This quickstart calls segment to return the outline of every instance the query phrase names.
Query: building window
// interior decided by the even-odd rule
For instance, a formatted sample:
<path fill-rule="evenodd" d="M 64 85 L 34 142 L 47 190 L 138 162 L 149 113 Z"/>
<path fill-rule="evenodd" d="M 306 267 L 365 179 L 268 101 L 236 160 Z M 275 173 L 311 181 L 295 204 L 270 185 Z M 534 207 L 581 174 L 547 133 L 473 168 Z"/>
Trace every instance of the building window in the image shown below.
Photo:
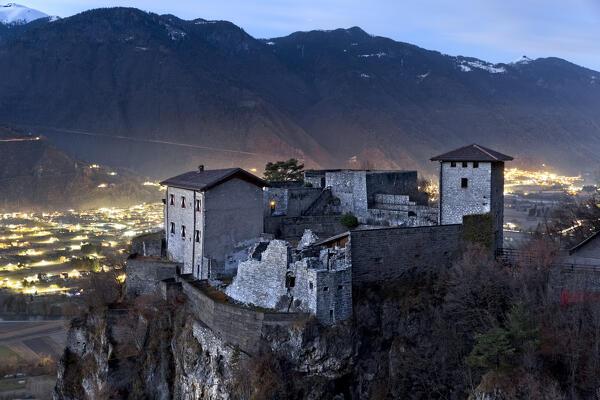
<path fill-rule="evenodd" d="M 468 163 L 466 162 L 462 162 L 462 166 L 463 168 L 467 168 L 468 167 Z"/>
<path fill-rule="evenodd" d="M 185 198 L 183 195 L 181 198 L 181 208 L 186 208 L 185 199 Z"/>
<path fill-rule="evenodd" d="M 334 311 L 332 310 L 331 309 L 329 314 L 330 316 L 330 320 L 333 321 L 334 317 L 333 319 L 334 315 Z"/>
<path fill-rule="evenodd" d="M 342 285 L 338 285 L 338 290 L 342 290 L 343 286 Z"/>
<path fill-rule="evenodd" d="M 450 164 L 451 167 L 456 167 L 456 162 L 452 161 Z"/>
<path fill-rule="evenodd" d="M 170 227 L 170 233 L 173 234 L 175 233 L 175 223 L 173 222 L 171 222 Z"/>
<path fill-rule="evenodd" d="M 201 211 L 201 203 L 199 199 L 197 199 L 196 202 L 196 211 Z"/>
<path fill-rule="evenodd" d="M 288 277 L 287 278 L 287 287 L 291 288 L 294 287 L 295 287 L 295 277 L 290 276 Z"/>
<path fill-rule="evenodd" d="M 313 283 L 311 282 L 309 282 L 309 289 L 311 289 L 312 291 L 313 287 Z"/>
<path fill-rule="evenodd" d="M 186 228 L 183 224 L 182 226 L 181 235 L 182 238 L 185 238 L 186 236 Z"/>
<path fill-rule="evenodd" d="M 473 168 L 478 168 L 479 164 L 476 160 L 474 163 L 473 161 Z"/>
<path fill-rule="evenodd" d="M 468 178 L 461 178 L 461 188 L 467 188 L 468 186 Z"/>
<path fill-rule="evenodd" d="M 174 205 L 174 195 L 172 194 L 170 194 L 170 199 L 169 201 L 170 205 Z"/>
<path fill-rule="evenodd" d="M 195 242 L 200 242 L 200 232 L 199 230 L 195 230 Z"/>
<path fill-rule="evenodd" d="M 324 287 L 323 290 L 325 292 L 329 291 L 328 290 L 328 287 Z"/>

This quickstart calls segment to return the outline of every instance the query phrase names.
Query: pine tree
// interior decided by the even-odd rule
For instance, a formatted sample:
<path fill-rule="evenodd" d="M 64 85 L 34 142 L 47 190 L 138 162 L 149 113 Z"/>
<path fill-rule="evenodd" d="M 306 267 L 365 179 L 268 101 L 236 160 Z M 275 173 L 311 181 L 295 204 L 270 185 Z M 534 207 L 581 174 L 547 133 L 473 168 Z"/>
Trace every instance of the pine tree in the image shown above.
<path fill-rule="evenodd" d="M 286 161 L 278 161 L 274 163 L 272 162 L 267 163 L 265 167 L 264 178 L 268 181 L 272 182 L 285 181 L 303 181 L 303 174 L 304 164 L 299 164 L 297 159 L 292 158 Z"/>

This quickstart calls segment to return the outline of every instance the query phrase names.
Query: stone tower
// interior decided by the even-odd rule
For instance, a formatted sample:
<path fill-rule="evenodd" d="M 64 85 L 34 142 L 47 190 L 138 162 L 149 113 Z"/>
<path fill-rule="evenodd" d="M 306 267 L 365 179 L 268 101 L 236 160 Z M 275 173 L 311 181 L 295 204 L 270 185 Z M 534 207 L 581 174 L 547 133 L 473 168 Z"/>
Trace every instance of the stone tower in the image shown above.
<path fill-rule="evenodd" d="M 513 158 L 482 146 L 472 144 L 432 158 L 431 161 L 440 161 L 439 190 L 439 221 L 440 225 L 451 224 L 462 224 L 463 216 L 467 215 L 491 213 L 493 220 L 494 242 L 494 249 L 503 248 L 504 168 L 504 162 L 513 160 Z"/>

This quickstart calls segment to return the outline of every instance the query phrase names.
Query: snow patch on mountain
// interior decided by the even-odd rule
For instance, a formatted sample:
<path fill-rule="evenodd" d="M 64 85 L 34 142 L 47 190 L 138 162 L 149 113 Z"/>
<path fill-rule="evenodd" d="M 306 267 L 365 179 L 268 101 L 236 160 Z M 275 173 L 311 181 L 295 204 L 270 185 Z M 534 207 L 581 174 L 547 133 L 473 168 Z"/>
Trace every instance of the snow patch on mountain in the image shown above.
<path fill-rule="evenodd" d="M 19 4 L 13 3 L 9 3 L 4 5 L 0 5 L 0 23 L 5 24 L 26 24 L 33 21 L 42 18 L 46 18 L 50 16 L 40 11 L 33 9 L 27 7 Z"/>
<path fill-rule="evenodd" d="M 522 64 L 520 65 L 528 64 L 534 60 L 524 55 L 523 56 L 513 62 L 512 64 Z"/>
<path fill-rule="evenodd" d="M 380 58 L 388 55 L 384 52 L 377 52 L 379 53 L 367 54 L 358 55 L 359 58 L 364 58 L 375 57 Z"/>
<path fill-rule="evenodd" d="M 473 70 L 473 68 L 478 69 L 484 70 L 493 74 L 504 73 L 507 71 L 504 67 L 489 63 L 479 60 L 470 60 L 472 61 L 464 60 L 460 60 L 458 65 L 462 72 L 469 72 Z"/>

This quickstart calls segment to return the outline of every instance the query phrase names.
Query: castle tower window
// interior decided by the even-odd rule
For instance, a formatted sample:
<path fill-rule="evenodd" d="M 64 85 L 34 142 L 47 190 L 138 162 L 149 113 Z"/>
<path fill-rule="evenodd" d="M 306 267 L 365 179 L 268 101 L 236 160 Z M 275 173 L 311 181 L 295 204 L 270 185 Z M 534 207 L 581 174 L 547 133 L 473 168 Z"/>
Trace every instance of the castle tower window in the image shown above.
<path fill-rule="evenodd" d="M 329 291 L 328 290 L 328 287 L 324 287 L 323 290 L 325 292 Z"/>
<path fill-rule="evenodd" d="M 181 208 L 186 208 L 185 199 L 185 198 L 183 195 L 181 198 Z"/>
<path fill-rule="evenodd" d="M 169 203 L 170 205 L 174 205 L 174 195 L 172 194 L 170 194 L 170 198 Z"/>
<path fill-rule="evenodd" d="M 175 223 L 173 222 L 171 222 L 170 227 L 170 233 L 173 234 L 175 233 Z"/>
<path fill-rule="evenodd" d="M 195 206 L 196 211 L 201 211 L 201 203 L 199 199 L 197 199 L 196 202 L 196 208 Z"/>
<path fill-rule="evenodd" d="M 338 290 L 342 290 L 343 286 L 342 285 L 338 285 Z"/>
<path fill-rule="evenodd" d="M 313 283 L 311 282 L 309 282 L 309 289 L 311 289 L 312 291 L 313 287 Z"/>
<path fill-rule="evenodd" d="M 462 166 L 463 168 L 467 168 L 468 167 L 468 163 L 466 162 L 462 162 Z"/>
<path fill-rule="evenodd" d="M 334 311 L 332 310 L 330 310 L 329 314 L 331 322 L 332 320 L 333 322 L 334 316 Z"/>
<path fill-rule="evenodd" d="M 452 161 L 450 164 L 451 167 L 456 167 L 456 162 Z"/>
<path fill-rule="evenodd" d="M 195 230 L 195 242 L 200 242 L 200 232 L 199 230 Z"/>
<path fill-rule="evenodd" d="M 473 163 L 473 168 L 478 168 L 479 164 L 480 163 L 476 161 L 474 162 Z"/>
<path fill-rule="evenodd" d="M 461 188 L 467 188 L 468 186 L 468 178 L 461 178 Z"/>
<path fill-rule="evenodd" d="M 186 236 L 186 228 L 183 224 L 182 226 L 181 235 L 182 238 L 185 238 Z"/>

